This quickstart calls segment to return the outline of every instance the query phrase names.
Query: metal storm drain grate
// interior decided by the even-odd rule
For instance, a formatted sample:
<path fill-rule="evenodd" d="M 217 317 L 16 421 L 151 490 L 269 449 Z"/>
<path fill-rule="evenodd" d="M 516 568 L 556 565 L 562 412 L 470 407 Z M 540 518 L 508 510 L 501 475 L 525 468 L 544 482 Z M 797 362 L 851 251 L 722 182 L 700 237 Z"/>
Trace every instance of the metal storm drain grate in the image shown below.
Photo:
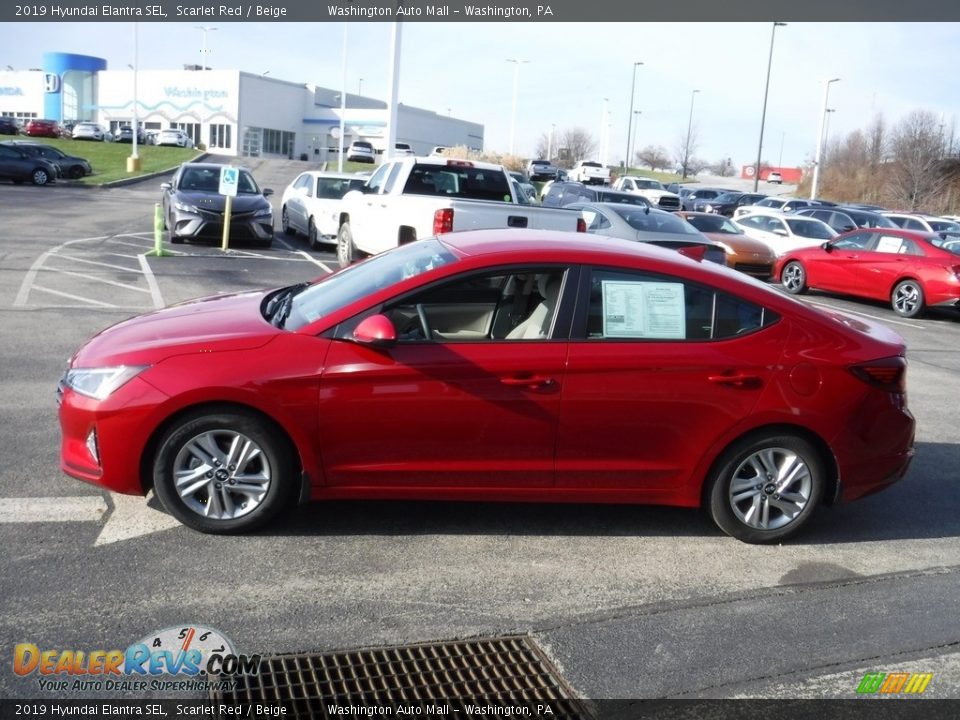
<path fill-rule="evenodd" d="M 210 694 L 213 700 L 238 703 L 280 703 L 288 709 L 287 717 L 306 718 L 408 714 L 442 715 L 449 719 L 472 715 L 503 714 L 502 710 L 512 708 L 506 714 L 537 717 L 537 706 L 551 706 L 546 717 L 556 720 L 590 717 L 588 712 L 539 647 L 526 636 L 508 636 L 499 638 L 419 644 L 328 653 L 264 656 L 257 674 L 219 677 Z"/>

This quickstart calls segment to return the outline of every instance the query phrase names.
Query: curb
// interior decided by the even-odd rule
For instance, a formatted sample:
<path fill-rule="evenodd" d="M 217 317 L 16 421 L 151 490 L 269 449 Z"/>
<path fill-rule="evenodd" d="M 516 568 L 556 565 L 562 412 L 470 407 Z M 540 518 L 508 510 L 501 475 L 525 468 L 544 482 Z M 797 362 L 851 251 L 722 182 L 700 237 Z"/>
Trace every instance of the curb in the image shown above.
<path fill-rule="evenodd" d="M 79 186 L 80 187 L 87 187 L 91 189 L 106 189 L 127 186 L 143 181 L 166 175 L 175 171 L 181 166 L 179 164 L 174 167 L 128 178 L 123 178 L 105 183 L 100 184 Z M 201 161 L 208 157 L 209 153 L 205 152 L 190 159 L 186 162 L 196 162 Z"/>

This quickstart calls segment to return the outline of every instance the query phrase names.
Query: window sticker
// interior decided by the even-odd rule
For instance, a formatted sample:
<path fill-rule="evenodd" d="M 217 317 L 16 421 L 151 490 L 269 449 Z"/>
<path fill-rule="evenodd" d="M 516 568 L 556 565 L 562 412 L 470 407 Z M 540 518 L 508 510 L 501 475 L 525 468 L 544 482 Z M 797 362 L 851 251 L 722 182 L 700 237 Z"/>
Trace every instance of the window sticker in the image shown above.
<path fill-rule="evenodd" d="M 901 253 L 903 242 L 902 238 L 894 236 L 882 236 L 879 241 L 876 250 L 877 252 L 894 253 Z"/>
<path fill-rule="evenodd" d="M 680 283 L 652 282 L 630 282 L 603 280 L 602 285 L 603 315 L 603 335 L 607 338 L 639 338 L 682 339 L 686 338 L 686 326 L 684 285 Z"/>

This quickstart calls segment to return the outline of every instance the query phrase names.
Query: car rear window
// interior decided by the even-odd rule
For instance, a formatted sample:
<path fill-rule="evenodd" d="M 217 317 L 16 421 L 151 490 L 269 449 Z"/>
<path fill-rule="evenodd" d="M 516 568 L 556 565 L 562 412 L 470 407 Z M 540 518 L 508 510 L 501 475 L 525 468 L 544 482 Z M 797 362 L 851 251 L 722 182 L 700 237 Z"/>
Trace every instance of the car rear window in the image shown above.
<path fill-rule="evenodd" d="M 484 200 L 504 201 L 511 202 L 512 198 L 506 173 L 498 169 L 483 169 L 466 165 L 456 164 L 439 165 L 435 164 L 416 164 L 412 169 L 404 188 L 403 193 L 408 194 L 450 197 Z"/>
<path fill-rule="evenodd" d="M 588 162 L 582 162 L 580 166 L 584 167 L 601 168 L 602 166 L 600 163 L 587 161 Z"/>
<path fill-rule="evenodd" d="M 353 147 L 357 148 L 370 149 L 373 147 L 371 143 L 363 141 L 358 141 L 353 143 Z"/>

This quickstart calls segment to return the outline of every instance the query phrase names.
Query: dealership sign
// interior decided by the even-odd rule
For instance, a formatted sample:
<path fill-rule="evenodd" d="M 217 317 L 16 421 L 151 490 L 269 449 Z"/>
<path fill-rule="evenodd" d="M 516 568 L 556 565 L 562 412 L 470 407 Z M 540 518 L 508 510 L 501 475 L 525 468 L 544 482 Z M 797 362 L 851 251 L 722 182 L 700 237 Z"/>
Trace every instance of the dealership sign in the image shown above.
<path fill-rule="evenodd" d="M 0 96 L 23 96 L 24 94 L 23 89 L 19 87 L 5 86 L 0 86 Z"/>
<path fill-rule="evenodd" d="M 59 93 L 61 89 L 61 80 L 60 76 L 54 73 L 45 73 L 44 78 L 44 88 L 46 93 Z"/>

